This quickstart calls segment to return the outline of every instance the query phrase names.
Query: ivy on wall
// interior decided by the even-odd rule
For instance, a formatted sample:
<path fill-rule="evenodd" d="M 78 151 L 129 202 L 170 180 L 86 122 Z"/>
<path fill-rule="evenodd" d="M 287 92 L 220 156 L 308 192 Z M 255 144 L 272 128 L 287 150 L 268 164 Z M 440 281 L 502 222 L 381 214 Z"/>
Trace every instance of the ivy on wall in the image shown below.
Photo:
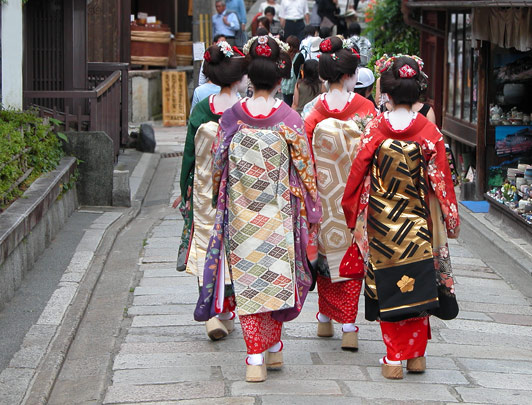
<path fill-rule="evenodd" d="M 0 110 L 0 212 L 14 200 L 20 196 L 29 185 L 43 173 L 50 171 L 56 168 L 63 155 L 61 140 L 66 138 L 63 134 L 54 132 L 53 125 L 61 124 L 57 120 L 42 118 L 33 111 Z"/>
<path fill-rule="evenodd" d="M 372 0 L 366 9 L 366 24 L 365 34 L 372 40 L 373 48 L 373 57 L 370 63 L 371 68 L 374 62 L 384 54 L 419 54 L 419 32 L 414 28 L 406 24 L 403 19 L 403 15 L 401 11 L 401 0 Z"/>

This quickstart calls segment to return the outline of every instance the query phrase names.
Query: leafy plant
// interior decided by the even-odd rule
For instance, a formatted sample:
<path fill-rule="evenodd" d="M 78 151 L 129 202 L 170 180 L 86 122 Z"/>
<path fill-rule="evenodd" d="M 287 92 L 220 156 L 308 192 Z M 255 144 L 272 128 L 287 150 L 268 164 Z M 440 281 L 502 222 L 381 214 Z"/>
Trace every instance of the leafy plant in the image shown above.
<path fill-rule="evenodd" d="M 0 212 L 7 205 L 22 194 L 25 189 L 41 174 L 55 169 L 63 155 L 59 136 L 53 130 L 50 120 L 41 118 L 33 111 L 0 110 Z"/>
<path fill-rule="evenodd" d="M 403 19 L 403 15 L 401 11 L 401 0 L 375 0 L 370 3 L 366 9 L 366 20 L 367 24 L 364 33 L 372 40 L 373 48 L 373 56 L 368 67 L 373 67 L 375 61 L 380 58 L 384 54 L 419 54 L 419 32 L 414 28 L 406 24 Z"/>

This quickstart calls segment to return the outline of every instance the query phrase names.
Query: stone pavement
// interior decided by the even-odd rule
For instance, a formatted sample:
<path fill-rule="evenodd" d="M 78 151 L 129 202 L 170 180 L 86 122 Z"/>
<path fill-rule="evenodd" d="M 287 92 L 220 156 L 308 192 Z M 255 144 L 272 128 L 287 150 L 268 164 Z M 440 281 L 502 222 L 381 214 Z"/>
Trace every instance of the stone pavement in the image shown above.
<path fill-rule="evenodd" d="M 420 375 L 405 374 L 404 381 L 385 380 L 381 375 L 378 359 L 383 356 L 384 349 L 378 324 L 365 321 L 362 298 L 357 323 L 360 327 L 360 347 L 357 353 L 340 351 L 341 327 L 335 324 L 336 335 L 332 338 L 316 338 L 317 293 L 310 293 L 302 313 L 295 321 L 285 324 L 283 334 L 285 365 L 281 371 L 269 371 L 267 382 L 251 384 L 244 382 L 245 366 L 245 347 L 239 325 L 229 337 L 222 341 L 212 342 L 206 337 L 204 325 L 194 322 L 192 314 L 198 294 L 196 278 L 175 271 L 176 254 L 182 223 L 179 215 L 162 210 L 157 224 L 151 229 L 140 257 L 140 280 L 127 311 L 128 322 L 124 322 L 123 339 L 112 364 L 112 379 L 103 397 L 105 404 L 147 403 L 170 404 L 183 400 L 185 404 L 322 404 L 330 401 L 335 404 L 368 403 L 457 403 L 532 404 L 532 308 L 527 298 L 483 262 L 482 258 L 466 248 L 463 240 L 449 241 L 457 284 L 456 289 L 461 311 L 457 320 L 444 321 L 431 317 L 432 339 L 428 347 L 427 371 Z"/>

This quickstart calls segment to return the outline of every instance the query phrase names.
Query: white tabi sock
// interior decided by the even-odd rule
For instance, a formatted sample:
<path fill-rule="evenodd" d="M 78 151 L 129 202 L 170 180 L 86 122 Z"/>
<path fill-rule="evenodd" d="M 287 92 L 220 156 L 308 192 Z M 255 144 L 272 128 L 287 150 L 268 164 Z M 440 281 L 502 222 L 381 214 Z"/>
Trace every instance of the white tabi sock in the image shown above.
<path fill-rule="evenodd" d="M 246 363 L 249 365 L 262 365 L 264 361 L 264 358 L 262 353 L 258 353 L 260 354 L 251 354 L 247 356 L 247 358 Z"/>
<path fill-rule="evenodd" d="M 324 323 L 332 321 L 330 320 L 332 319 L 322 313 L 318 313 L 317 317 L 318 321 Z"/>
<path fill-rule="evenodd" d="M 279 352 L 282 348 L 283 346 L 281 341 L 278 342 L 270 347 L 268 350 L 268 352 L 274 353 Z"/>
<path fill-rule="evenodd" d="M 218 319 L 223 320 L 229 320 L 233 319 L 235 315 L 234 312 L 230 311 L 230 312 L 221 313 L 217 315 L 216 315 Z"/>
<path fill-rule="evenodd" d="M 386 361 L 386 363 L 384 362 L 384 358 L 379 359 L 379 363 L 382 365 L 383 364 L 396 365 L 400 365 L 402 364 L 401 361 L 392 361 L 385 357 Z"/>
<path fill-rule="evenodd" d="M 345 333 L 352 332 L 358 332 L 359 328 L 353 323 L 344 323 L 342 327 L 342 331 Z"/>

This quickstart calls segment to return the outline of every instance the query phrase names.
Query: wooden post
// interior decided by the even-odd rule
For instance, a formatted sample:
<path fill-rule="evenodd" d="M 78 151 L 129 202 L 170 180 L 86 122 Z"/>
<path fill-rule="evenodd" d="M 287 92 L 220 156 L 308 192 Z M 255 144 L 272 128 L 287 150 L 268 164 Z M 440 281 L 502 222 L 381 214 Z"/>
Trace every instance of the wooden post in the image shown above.
<path fill-rule="evenodd" d="M 479 51 L 478 68 L 478 101 L 477 110 L 478 112 L 477 119 L 476 171 L 476 197 L 482 199 L 485 190 L 486 180 L 486 141 L 487 119 L 487 109 L 488 77 L 487 73 L 489 61 L 489 54 L 488 43 L 483 41 Z"/>

